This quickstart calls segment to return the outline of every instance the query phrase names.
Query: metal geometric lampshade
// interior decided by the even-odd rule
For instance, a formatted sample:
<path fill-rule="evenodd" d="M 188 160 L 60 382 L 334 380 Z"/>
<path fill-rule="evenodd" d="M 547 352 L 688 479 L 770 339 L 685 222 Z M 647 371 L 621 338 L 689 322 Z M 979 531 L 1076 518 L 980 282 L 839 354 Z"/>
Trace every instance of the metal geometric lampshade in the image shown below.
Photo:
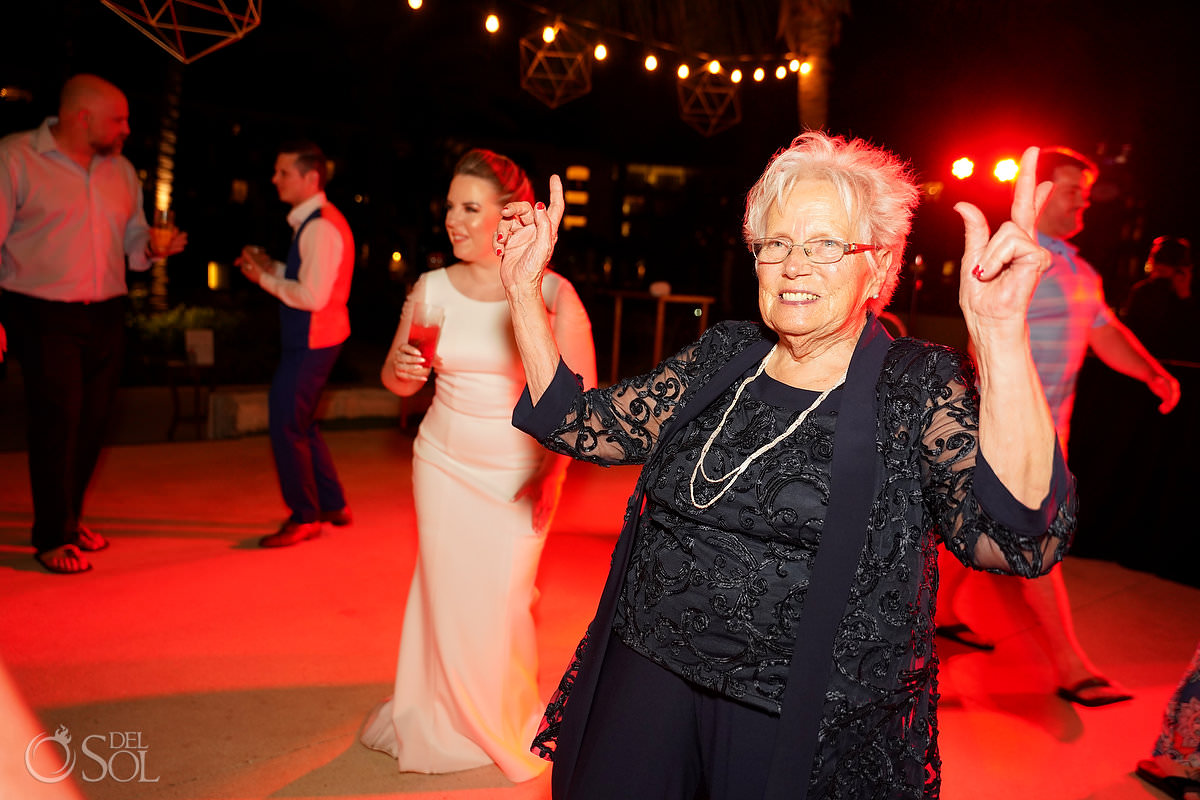
<path fill-rule="evenodd" d="M 591 89 L 591 61 L 588 42 L 580 35 L 559 23 L 554 41 L 548 43 L 543 40 L 540 29 L 537 33 L 526 35 L 520 41 L 522 79 L 521 87 L 552 108 L 588 93 Z"/>
<path fill-rule="evenodd" d="M 262 0 L 216 0 L 212 2 L 197 0 L 101 0 L 102 4 L 116 13 L 180 61 L 186 64 L 242 38 L 247 32 L 260 25 Z"/>
<path fill-rule="evenodd" d="M 686 78 L 678 81 L 677 88 L 682 119 L 705 136 L 711 136 L 740 122 L 741 118 L 739 87 L 730 80 L 724 72 L 714 74 L 704 69 L 694 71 Z"/>

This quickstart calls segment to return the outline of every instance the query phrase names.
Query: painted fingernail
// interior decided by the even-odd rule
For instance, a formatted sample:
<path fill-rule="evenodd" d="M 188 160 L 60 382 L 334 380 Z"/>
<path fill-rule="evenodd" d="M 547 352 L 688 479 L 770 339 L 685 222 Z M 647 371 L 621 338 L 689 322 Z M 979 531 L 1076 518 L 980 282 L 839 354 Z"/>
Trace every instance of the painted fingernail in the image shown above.
<path fill-rule="evenodd" d="M 981 265 L 977 264 L 972 270 L 972 275 L 977 279 L 982 279 L 983 269 Z"/>
<path fill-rule="evenodd" d="M 535 206 L 536 210 L 545 210 L 545 206 L 541 201 L 537 202 Z"/>
<path fill-rule="evenodd" d="M 502 256 L 503 254 L 503 249 L 501 248 L 497 248 L 495 252 L 497 256 Z"/>
<path fill-rule="evenodd" d="M 503 237 L 502 233 L 498 232 L 497 232 L 495 237 L 497 242 L 501 242 L 503 241 Z"/>

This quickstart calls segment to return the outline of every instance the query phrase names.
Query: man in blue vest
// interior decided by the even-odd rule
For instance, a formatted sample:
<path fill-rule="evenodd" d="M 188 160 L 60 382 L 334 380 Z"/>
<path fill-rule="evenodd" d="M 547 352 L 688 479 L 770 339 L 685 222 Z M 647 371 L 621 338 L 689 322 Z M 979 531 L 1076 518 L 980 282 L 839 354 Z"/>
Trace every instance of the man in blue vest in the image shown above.
<path fill-rule="evenodd" d="M 348 525 L 352 518 L 329 450 L 321 434 L 316 417 L 319 398 L 350 329 L 347 306 L 354 262 L 354 239 L 345 218 L 325 197 L 327 162 L 322 150 L 308 141 L 281 146 L 272 179 L 281 200 L 292 207 L 286 218 L 294 233 L 286 262 L 272 262 L 259 250 L 246 246 L 237 262 L 245 276 L 279 299 L 282 345 L 280 362 L 272 382 L 269 397 L 269 430 L 282 496 L 292 513 L 276 533 L 261 538 L 261 547 L 286 547 L 319 536 L 323 524 Z"/>

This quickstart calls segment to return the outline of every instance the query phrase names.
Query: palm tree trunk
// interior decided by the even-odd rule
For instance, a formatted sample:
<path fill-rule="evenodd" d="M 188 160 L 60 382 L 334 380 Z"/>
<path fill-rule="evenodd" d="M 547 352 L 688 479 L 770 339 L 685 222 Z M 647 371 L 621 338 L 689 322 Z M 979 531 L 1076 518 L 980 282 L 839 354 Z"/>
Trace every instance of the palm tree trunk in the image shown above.
<path fill-rule="evenodd" d="M 780 0 L 779 34 L 785 41 L 790 51 L 813 65 L 810 72 L 798 75 L 798 100 L 799 122 L 802 129 L 824 129 L 827 123 L 828 109 L 828 90 L 832 66 L 829 55 L 840 34 L 841 17 L 849 12 L 849 0 Z"/>

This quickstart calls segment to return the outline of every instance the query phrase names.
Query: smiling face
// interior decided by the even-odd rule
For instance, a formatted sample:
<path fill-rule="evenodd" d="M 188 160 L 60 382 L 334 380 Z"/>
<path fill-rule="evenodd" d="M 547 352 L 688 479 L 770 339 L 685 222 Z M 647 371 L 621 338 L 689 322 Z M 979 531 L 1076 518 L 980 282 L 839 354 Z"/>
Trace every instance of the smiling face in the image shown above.
<path fill-rule="evenodd" d="M 501 207 L 498 189 L 491 182 L 479 177 L 468 175 L 458 175 L 453 178 L 447 195 L 445 225 L 456 259 L 468 263 L 479 263 L 500 260 L 495 255 L 494 235 L 501 217 Z"/>
<path fill-rule="evenodd" d="M 782 264 L 756 264 L 759 287 L 759 307 L 764 323 L 783 338 L 802 337 L 814 343 L 856 339 L 865 319 L 867 303 L 881 288 L 891 256 L 887 251 L 877 251 L 873 262 L 866 253 L 847 255 L 835 264 L 814 264 L 797 245 Z M 807 180 L 796 184 L 781 206 L 772 207 L 766 219 L 765 237 L 785 237 L 796 243 L 824 237 L 850 242 L 856 241 L 850 218 L 833 185 L 827 182 Z"/>

